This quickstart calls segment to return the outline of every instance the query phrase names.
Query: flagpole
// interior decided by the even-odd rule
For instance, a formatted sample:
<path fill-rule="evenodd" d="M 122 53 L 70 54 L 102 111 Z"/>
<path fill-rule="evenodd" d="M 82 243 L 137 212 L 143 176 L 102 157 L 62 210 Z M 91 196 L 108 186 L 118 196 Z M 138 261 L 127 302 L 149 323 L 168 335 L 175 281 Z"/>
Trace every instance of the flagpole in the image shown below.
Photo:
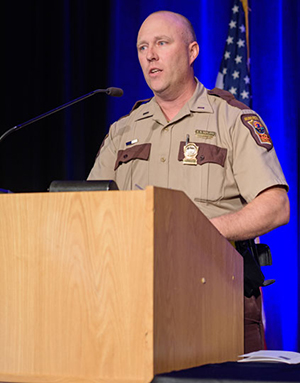
<path fill-rule="evenodd" d="M 250 56 L 250 52 L 249 35 L 249 13 L 248 0 L 240 0 L 242 4 L 244 11 L 245 17 L 246 31 L 246 35 L 247 53 L 247 61 L 248 69 L 250 69 L 250 59 L 249 61 Z"/>

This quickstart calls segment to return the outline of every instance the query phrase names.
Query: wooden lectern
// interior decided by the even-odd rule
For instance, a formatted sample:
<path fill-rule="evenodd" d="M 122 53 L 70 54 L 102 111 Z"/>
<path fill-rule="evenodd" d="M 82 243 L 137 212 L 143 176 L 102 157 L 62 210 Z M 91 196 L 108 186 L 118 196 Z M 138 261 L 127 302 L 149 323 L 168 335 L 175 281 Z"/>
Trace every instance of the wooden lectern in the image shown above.
<path fill-rule="evenodd" d="M 243 281 L 242 258 L 218 232 L 183 192 L 150 187 L 143 191 L 67 192 L 0 195 L 1 216 L 0 221 L 0 382 L 74 382 L 115 383 L 150 382 L 155 374 L 196 366 L 201 364 L 234 360 L 243 352 Z"/>

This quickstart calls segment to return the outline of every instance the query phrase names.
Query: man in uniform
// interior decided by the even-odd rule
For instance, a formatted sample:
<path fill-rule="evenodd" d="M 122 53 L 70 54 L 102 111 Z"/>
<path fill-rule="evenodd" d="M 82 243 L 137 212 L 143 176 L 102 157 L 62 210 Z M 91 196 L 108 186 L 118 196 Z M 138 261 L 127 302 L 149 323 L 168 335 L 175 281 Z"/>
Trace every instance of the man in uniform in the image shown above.
<path fill-rule="evenodd" d="M 289 203 L 287 195 L 287 184 L 283 174 L 267 129 L 260 117 L 246 106 L 238 101 L 229 93 L 218 89 L 208 90 L 194 77 L 193 64 L 199 53 L 199 48 L 193 28 L 188 20 L 181 15 L 172 12 L 160 11 L 152 14 L 144 21 L 138 33 L 137 46 L 139 60 L 146 82 L 155 95 L 151 100 L 143 104 L 138 104 L 131 113 L 113 124 L 101 147 L 88 180 L 113 179 L 121 190 L 143 189 L 148 185 L 183 190 L 225 238 L 231 241 L 239 241 L 252 239 L 289 222 Z M 255 351 L 265 347 L 263 343 L 259 289 L 250 297 L 245 297 L 245 352 Z"/>

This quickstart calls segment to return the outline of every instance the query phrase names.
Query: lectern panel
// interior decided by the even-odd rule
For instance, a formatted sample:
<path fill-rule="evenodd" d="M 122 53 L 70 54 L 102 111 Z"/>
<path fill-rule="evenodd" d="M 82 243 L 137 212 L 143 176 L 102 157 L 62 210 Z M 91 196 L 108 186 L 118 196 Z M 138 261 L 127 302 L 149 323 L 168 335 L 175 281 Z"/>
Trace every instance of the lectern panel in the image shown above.
<path fill-rule="evenodd" d="M 0 320 L 0 371 L 4 373 L 34 376 L 67 376 L 91 378 L 104 377 L 119 379 L 125 376 L 134 379 L 152 374 L 152 338 L 153 266 L 151 224 L 151 216 L 146 211 L 146 194 L 139 192 L 91 192 L 87 193 L 70 193 L 11 195 L 1 200 L 0 281 L 1 313 Z"/>
<path fill-rule="evenodd" d="M 143 191 L 105 191 L 18 194 L 0 195 L 0 313 L 0 382 L 68 383 L 149 383 L 155 374 L 211 363 L 232 360 L 243 351 L 243 295 L 242 258 L 209 222 L 183 192 L 149 187 Z"/>

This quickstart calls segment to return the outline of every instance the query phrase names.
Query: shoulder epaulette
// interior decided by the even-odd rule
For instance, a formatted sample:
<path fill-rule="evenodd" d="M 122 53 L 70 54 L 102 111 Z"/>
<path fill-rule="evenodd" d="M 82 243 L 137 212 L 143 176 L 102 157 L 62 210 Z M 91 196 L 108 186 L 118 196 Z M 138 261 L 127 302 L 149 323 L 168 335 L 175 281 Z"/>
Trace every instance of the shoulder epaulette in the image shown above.
<path fill-rule="evenodd" d="M 147 98 L 149 99 L 139 100 L 134 104 L 134 105 L 130 112 L 126 115 L 122 116 L 119 120 L 124 118 L 128 116 L 136 109 L 143 104 L 150 101 L 151 99 L 152 98 Z"/>
<path fill-rule="evenodd" d="M 251 109 L 250 107 L 243 103 L 239 101 L 235 98 L 233 94 L 228 91 L 219 88 L 215 88 L 211 90 L 208 90 L 208 94 L 210 95 L 214 95 L 223 99 L 230 105 L 238 108 L 243 110 L 246 109 Z"/>

